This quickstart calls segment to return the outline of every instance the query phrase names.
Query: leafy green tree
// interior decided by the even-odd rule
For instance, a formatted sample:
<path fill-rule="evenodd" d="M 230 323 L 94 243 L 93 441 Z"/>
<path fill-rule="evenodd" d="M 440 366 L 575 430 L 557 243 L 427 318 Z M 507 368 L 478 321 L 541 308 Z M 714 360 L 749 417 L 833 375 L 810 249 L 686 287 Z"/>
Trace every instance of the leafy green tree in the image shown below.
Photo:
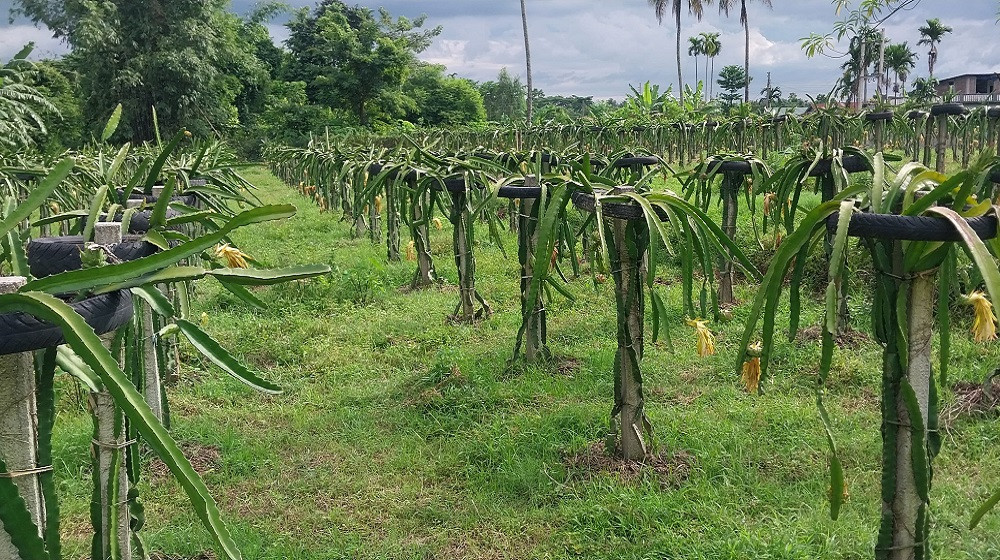
<path fill-rule="evenodd" d="M 537 113 L 535 121 L 539 122 L 554 121 L 564 123 L 568 123 L 577 118 L 589 116 L 594 103 L 593 96 L 584 97 L 573 95 L 568 97 L 560 96 L 545 96 L 543 92 L 536 100 Z"/>
<path fill-rule="evenodd" d="M 913 84 L 913 89 L 908 95 L 912 100 L 918 103 L 926 103 L 934 100 L 937 96 L 936 86 L 938 81 L 932 78 L 917 78 Z"/>
<path fill-rule="evenodd" d="M 228 0 L 177 1 L 173 0 L 149 0 L 142 2 L 127 0 L 16 0 L 15 9 L 38 23 L 44 23 L 56 36 L 64 39 L 73 48 L 73 58 L 83 93 L 83 115 L 86 123 L 104 123 L 119 101 L 124 106 L 119 135 L 135 140 L 153 139 L 155 131 L 152 108 L 156 110 L 159 125 L 164 134 L 185 127 L 200 135 L 219 135 L 240 127 L 240 117 L 236 101 L 249 85 L 260 87 L 268 81 L 266 69 L 246 43 L 244 23 L 227 11 Z"/>
<path fill-rule="evenodd" d="M 31 81 L 41 95 L 50 101 L 56 110 L 58 115 L 48 127 L 48 134 L 39 139 L 40 148 L 47 153 L 60 153 L 68 149 L 79 147 L 90 139 L 82 116 L 81 93 L 78 75 L 73 71 L 71 61 L 64 59 L 42 61 L 35 63 L 35 74 Z"/>
<path fill-rule="evenodd" d="M 512 76 L 506 68 L 502 68 L 497 77 L 496 81 L 490 81 L 483 83 L 479 87 L 483 100 L 487 117 L 490 121 L 505 122 L 524 119 L 526 109 L 526 90 L 519 77 Z"/>
<path fill-rule="evenodd" d="M 720 87 L 726 92 L 720 96 L 727 104 L 732 105 L 740 100 L 739 90 L 744 90 L 752 80 L 746 73 L 743 67 L 736 65 L 726 65 L 720 72 L 717 82 Z"/>
<path fill-rule="evenodd" d="M 441 27 L 423 31 L 424 16 L 412 21 L 403 17 L 395 19 L 384 9 L 380 9 L 378 18 L 368 7 L 348 6 L 340 0 L 324 0 L 313 10 L 301 9 L 288 24 L 290 36 L 286 43 L 291 53 L 285 76 L 291 80 L 305 82 L 310 100 L 332 108 L 351 111 L 361 126 L 368 126 L 374 105 L 385 99 L 400 106 L 398 95 L 417 54 L 428 47 L 432 39 L 440 33 Z"/>
<path fill-rule="evenodd" d="M 331 109 L 325 106 L 310 103 L 306 91 L 306 84 L 302 82 L 286 82 L 277 80 L 272 82 L 266 95 L 266 110 L 260 114 L 257 128 L 259 137 L 266 138 L 277 143 L 294 146 L 306 146 L 311 136 L 323 134 L 328 127 L 332 129 L 344 127 L 350 123 L 352 117 L 344 111 Z"/>
<path fill-rule="evenodd" d="M 406 118 L 412 122 L 432 126 L 448 126 L 483 122 L 487 119 L 482 97 L 476 86 L 468 80 L 444 75 L 445 66 L 420 63 L 413 70 L 403 89 L 404 93 L 414 101 L 414 108 Z"/>

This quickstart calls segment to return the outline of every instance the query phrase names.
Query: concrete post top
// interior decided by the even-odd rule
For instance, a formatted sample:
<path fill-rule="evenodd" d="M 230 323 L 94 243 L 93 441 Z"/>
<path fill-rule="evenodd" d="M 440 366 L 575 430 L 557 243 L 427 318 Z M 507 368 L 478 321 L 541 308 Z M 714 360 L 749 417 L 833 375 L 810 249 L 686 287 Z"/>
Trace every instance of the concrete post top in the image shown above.
<path fill-rule="evenodd" d="M 535 175 L 526 175 L 524 181 L 524 187 L 535 187 L 539 186 L 538 179 Z"/>
<path fill-rule="evenodd" d="M 153 186 L 152 189 L 152 195 L 155 197 L 159 198 L 163 192 L 165 188 L 165 186 Z"/>
<path fill-rule="evenodd" d="M 122 241 L 122 228 L 120 222 L 99 222 L 95 224 L 94 235 L 94 241 L 101 245 L 108 245 L 117 244 Z"/>
<path fill-rule="evenodd" d="M 26 284 L 28 280 L 24 277 L 18 276 L 5 277 L 7 276 L 0 276 L 0 294 L 10 294 L 15 292 Z"/>
<path fill-rule="evenodd" d="M 126 208 L 137 208 L 143 205 L 145 201 L 141 199 L 128 199 L 126 202 Z"/>

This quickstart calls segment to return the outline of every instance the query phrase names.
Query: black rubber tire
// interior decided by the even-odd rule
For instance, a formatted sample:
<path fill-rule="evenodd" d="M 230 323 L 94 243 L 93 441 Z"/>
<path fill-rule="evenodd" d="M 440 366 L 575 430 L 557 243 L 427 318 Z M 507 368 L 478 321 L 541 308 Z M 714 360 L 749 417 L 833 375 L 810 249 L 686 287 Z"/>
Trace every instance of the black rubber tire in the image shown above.
<path fill-rule="evenodd" d="M 198 201 L 198 196 L 193 193 L 187 193 L 180 196 L 171 197 L 171 202 L 177 202 L 189 206 L 195 206 Z M 157 196 L 149 195 L 131 194 L 127 200 L 141 200 L 149 204 L 155 204 L 158 200 Z"/>
<path fill-rule="evenodd" d="M 150 220 L 152 216 L 152 210 L 145 210 L 147 211 L 136 212 L 132 217 L 129 224 L 129 234 L 144 234 L 148 232 L 150 227 Z M 172 209 L 167 209 L 166 218 L 175 218 L 183 214 Z M 108 216 L 105 214 L 101 214 L 97 221 L 108 221 Z M 118 213 L 113 221 L 120 222 L 123 217 L 122 213 Z M 180 229 L 180 226 L 169 229 Z M 82 220 L 82 224 L 85 224 L 85 220 Z"/>
<path fill-rule="evenodd" d="M 872 171 L 868 163 L 863 157 L 855 155 L 845 155 L 842 162 L 844 170 L 849 173 L 868 172 Z M 811 171 L 809 177 L 819 177 L 831 173 L 832 158 L 825 159 L 821 159 Z"/>
<path fill-rule="evenodd" d="M 541 197 L 541 186 L 505 185 L 499 189 L 497 196 L 501 198 L 516 199 L 533 199 Z"/>
<path fill-rule="evenodd" d="M 708 168 L 710 173 L 719 173 L 746 176 L 752 174 L 752 169 L 749 162 L 741 160 L 728 160 L 724 161 L 716 160 L 708 160 Z"/>
<path fill-rule="evenodd" d="M 1000 164 L 992 168 L 989 174 L 989 180 L 994 183 L 1000 184 Z"/>
<path fill-rule="evenodd" d="M 995 106 L 990 108 L 986 110 L 987 118 L 992 119 L 1000 119 L 1000 107 Z"/>
<path fill-rule="evenodd" d="M 463 177 L 451 177 L 432 184 L 432 188 L 437 191 L 441 191 L 445 190 L 454 193 L 463 193 L 466 191 L 465 180 Z M 482 188 L 482 185 L 473 183 L 469 188 Z"/>
<path fill-rule="evenodd" d="M 35 278 L 41 278 L 68 271 L 81 269 L 81 254 L 84 244 L 82 236 L 64 236 L 32 239 L 27 245 L 26 250 L 28 263 L 31 275 Z M 122 243 L 112 246 L 112 253 L 119 259 L 123 261 L 130 261 L 149 256 L 157 252 L 159 248 L 152 244 L 141 240 L 140 236 L 126 236 Z"/>
<path fill-rule="evenodd" d="M 907 113 L 907 118 L 912 120 L 925 118 L 928 114 L 927 112 L 919 110 L 913 110 Z"/>
<path fill-rule="evenodd" d="M 718 128 L 719 124 L 717 121 L 707 121 L 704 123 L 704 127 L 710 129 Z"/>
<path fill-rule="evenodd" d="M 883 121 L 887 121 L 892 120 L 893 116 L 893 112 L 889 111 L 883 111 L 881 112 L 871 112 L 865 114 L 865 120 L 870 122 Z"/>
<path fill-rule="evenodd" d="M 779 115 L 771 118 L 771 123 L 774 124 L 778 124 L 786 122 L 788 119 L 788 115 L 786 114 L 782 114 L 784 115 Z"/>
<path fill-rule="evenodd" d="M 614 168 L 625 168 L 637 166 L 640 167 L 649 167 L 661 164 L 659 160 L 655 157 L 645 156 L 634 156 L 632 157 L 623 157 L 618 159 L 610 165 Z"/>
<path fill-rule="evenodd" d="M 602 216 L 627 220 L 646 220 L 641 207 L 633 203 L 602 203 Z M 590 213 L 594 213 L 596 209 L 596 204 L 594 195 L 590 193 L 578 192 L 572 193 L 571 198 L 575 207 L 582 211 Z M 653 207 L 660 221 L 668 221 L 667 214 L 657 207 Z"/>
<path fill-rule="evenodd" d="M 0 314 L 0 355 L 31 351 L 58 346 L 66 342 L 62 331 L 58 326 L 38 319 L 28 313 L 16 312 Z M 133 313 L 132 294 L 128 289 L 91 297 L 71 305 L 85 320 L 90 327 L 99 335 L 116 330 L 131 320 Z"/>
<path fill-rule="evenodd" d="M 946 242 L 962 241 L 960 235 L 949 222 L 941 218 L 922 216 L 904 216 L 891 214 L 855 213 L 851 219 L 848 231 L 848 236 L 894 240 Z M 997 236 L 998 220 L 993 214 L 969 219 L 968 223 L 981 239 L 991 239 Z M 827 219 L 827 229 L 832 232 L 836 231 L 840 213 L 836 213 Z"/>
<path fill-rule="evenodd" d="M 966 114 L 968 111 L 964 105 L 957 103 L 944 103 L 931 106 L 931 115 L 934 116 L 948 115 L 955 116 Z"/>

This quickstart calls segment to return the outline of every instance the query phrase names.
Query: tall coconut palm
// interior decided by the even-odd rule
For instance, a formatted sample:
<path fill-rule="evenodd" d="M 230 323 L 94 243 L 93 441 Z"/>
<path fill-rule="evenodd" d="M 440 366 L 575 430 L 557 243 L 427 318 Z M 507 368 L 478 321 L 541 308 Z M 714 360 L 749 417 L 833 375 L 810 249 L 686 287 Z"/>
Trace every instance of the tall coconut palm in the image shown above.
<path fill-rule="evenodd" d="M 715 75 L 714 70 L 714 58 L 721 53 L 721 48 L 720 33 L 716 32 L 702 32 L 700 36 L 703 42 L 703 53 L 706 57 L 706 80 L 709 90 L 708 96 L 711 100 L 714 89 L 714 80 L 709 78 Z M 711 72 L 708 71 L 709 61 L 711 61 Z"/>
<path fill-rule="evenodd" d="M 678 100 L 683 102 L 683 89 L 682 66 L 681 43 L 681 14 L 683 6 L 686 3 L 690 12 L 700 21 L 703 16 L 703 9 L 705 5 L 710 5 L 712 0 L 648 0 L 649 5 L 653 7 L 658 22 L 661 26 L 663 19 L 669 10 L 674 15 L 676 28 L 676 56 L 678 84 Z"/>
<path fill-rule="evenodd" d="M 741 10 L 740 13 L 740 22 L 744 29 L 745 35 L 745 59 L 744 70 L 747 76 L 750 77 L 749 68 L 749 32 L 747 6 L 748 2 L 752 2 L 754 0 L 739 0 Z M 719 0 L 720 13 L 724 13 L 728 17 L 736 4 L 737 0 Z M 748 79 L 744 94 L 744 102 L 749 102 L 750 97 L 749 84 Z M 772 0 L 760 0 L 758 1 L 769 8 L 772 8 Z"/>
<path fill-rule="evenodd" d="M 905 92 L 906 88 L 906 80 L 910 72 L 916 65 L 917 54 L 911 50 L 907 43 L 903 42 L 904 43 L 892 44 L 886 47 L 884 55 L 885 56 L 886 76 L 890 70 L 896 75 L 896 82 L 894 88 L 895 92 Z M 902 82 L 902 86 L 900 89 L 900 82 Z"/>
<path fill-rule="evenodd" d="M 704 53 L 704 39 L 700 36 L 696 36 L 692 37 L 689 37 L 689 42 L 688 55 L 695 57 L 696 84 L 699 82 L 698 75 L 699 68 L 698 63 L 698 57 Z"/>
<path fill-rule="evenodd" d="M 527 94 L 526 117 L 527 123 L 530 125 L 532 121 L 533 93 L 533 88 L 531 66 L 531 62 L 528 33 L 526 11 L 525 0 L 520 0 L 521 13 L 525 48 L 527 79 Z"/>
<path fill-rule="evenodd" d="M 933 78 L 933 71 L 938 55 L 937 44 L 941 42 L 943 36 L 953 31 L 953 28 L 945 25 L 937 18 L 926 20 L 926 25 L 917 28 L 922 38 L 918 41 L 918 45 L 929 45 L 928 62 L 929 75 Z"/>

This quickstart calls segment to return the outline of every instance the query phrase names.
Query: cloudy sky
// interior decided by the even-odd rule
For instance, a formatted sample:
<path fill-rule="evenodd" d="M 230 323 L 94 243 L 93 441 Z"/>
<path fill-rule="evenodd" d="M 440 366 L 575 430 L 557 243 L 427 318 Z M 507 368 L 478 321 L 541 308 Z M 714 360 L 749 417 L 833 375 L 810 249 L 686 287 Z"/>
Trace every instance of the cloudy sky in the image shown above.
<path fill-rule="evenodd" d="M 625 96 L 629 84 L 639 85 L 647 80 L 666 86 L 676 81 L 673 25 L 669 22 L 659 26 L 646 0 L 526 0 L 535 86 L 552 95 L 590 95 L 600 98 Z M 480 81 L 494 78 L 502 67 L 524 76 L 524 57 L 519 0 L 347 0 L 374 8 L 384 6 L 393 14 L 415 17 L 426 13 L 428 26 L 443 25 L 443 32 L 421 58 L 448 66 L 448 71 Z M 838 68 L 842 61 L 825 58 L 807 59 L 798 40 L 812 32 L 828 32 L 836 19 L 831 0 L 773 0 L 774 8 L 769 10 L 758 0 L 749 5 L 752 90 L 756 92 L 765 85 L 767 71 L 784 93 L 815 94 L 828 91 L 840 73 Z M 997 0 L 923 0 L 913 9 L 896 14 L 885 28 L 892 42 L 907 41 L 920 55 L 915 76 L 927 75 L 926 47 L 916 47 L 918 25 L 935 16 L 956 30 L 943 41 L 935 74 L 942 77 L 963 73 L 1000 72 L 1000 26 L 996 25 Z M 716 60 L 716 74 L 725 64 L 743 64 L 743 36 L 736 11 L 728 20 L 709 7 L 700 23 L 686 13 L 683 33 L 685 81 L 694 82 L 694 60 L 686 55 L 686 37 L 705 31 L 721 32 L 722 53 Z M 29 22 L 0 20 L 0 59 L 8 57 L 29 41 L 36 41 L 39 56 L 55 56 L 67 50 L 44 29 L 35 28 Z M 279 44 L 288 35 L 283 23 L 287 16 L 271 23 L 272 35 Z M 233 0 L 233 10 L 244 14 L 256 0 Z M 285 0 L 295 8 L 314 5 L 316 0 Z M 12 0 L 0 0 L 0 12 L 7 13 Z"/>

